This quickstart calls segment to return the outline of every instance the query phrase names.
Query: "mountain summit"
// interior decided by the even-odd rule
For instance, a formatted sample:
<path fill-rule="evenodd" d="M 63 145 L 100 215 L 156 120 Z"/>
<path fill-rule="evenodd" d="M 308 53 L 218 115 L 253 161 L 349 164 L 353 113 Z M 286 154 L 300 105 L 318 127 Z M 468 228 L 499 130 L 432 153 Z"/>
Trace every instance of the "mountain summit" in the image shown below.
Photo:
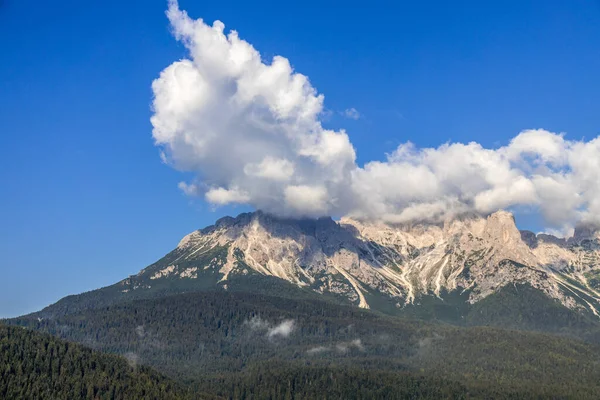
<path fill-rule="evenodd" d="M 117 284 L 122 293 L 179 287 L 189 289 L 211 285 L 228 290 L 230 281 L 252 276 L 266 276 L 279 278 L 301 288 L 335 297 L 363 308 L 378 308 L 383 299 L 397 308 L 418 304 L 425 297 L 434 297 L 443 301 L 446 296 L 457 294 L 465 297 L 468 303 L 473 304 L 509 285 L 527 284 L 570 309 L 590 312 L 598 316 L 600 311 L 600 235 L 588 227 L 568 241 L 548 235 L 517 230 L 513 214 L 502 210 L 485 217 L 469 215 L 439 224 L 420 223 L 395 226 L 344 218 L 337 222 L 330 218 L 310 219 L 284 219 L 258 211 L 220 219 L 213 225 L 185 236 L 175 250 L 139 273 Z"/>
<path fill-rule="evenodd" d="M 415 397 L 416 384 L 409 384 L 407 395 L 394 396 L 402 383 L 372 377 L 360 382 L 366 371 L 395 376 L 408 371 L 474 383 L 472 389 L 493 387 L 493 396 L 472 391 L 458 397 L 501 397 L 494 386 L 515 382 L 523 387 L 542 387 L 543 395 L 518 391 L 510 384 L 511 398 L 555 397 L 598 398 L 597 345 L 600 341 L 599 299 L 600 249 L 597 231 L 588 228 L 569 240 L 517 230 L 512 214 L 502 211 L 483 217 L 469 214 L 438 224 L 419 223 L 394 226 L 351 219 L 284 219 L 258 211 L 220 219 L 215 224 L 185 236 L 174 250 L 143 270 L 111 286 L 65 298 L 39 312 L 6 322 L 53 334 L 101 350 L 121 354 L 136 363 L 147 364 L 167 375 L 228 398 L 243 398 L 230 393 L 249 393 L 237 386 L 253 378 L 250 388 L 266 386 L 265 376 L 284 382 L 284 392 L 257 397 L 288 398 L 289 378 L 300 372 L 305 378 L 291 385 L 314 388 L 315 377 L 333 376 L 330 369 L 313 370 L 314 366 L 336 367 L 352 380 L 352 385 L 328 382 L 321 387 L 350 387 L 340 398 L 352 398 L 351 392 L 366 385 L 390 386 L 389 396 L 383 392 L 362 392 L 365 398 Z M 448 393 L 435 392 L 432 398 L 448 397 Z M 355 376 L 347 375 L 348 367 L 357 371 Z"/>

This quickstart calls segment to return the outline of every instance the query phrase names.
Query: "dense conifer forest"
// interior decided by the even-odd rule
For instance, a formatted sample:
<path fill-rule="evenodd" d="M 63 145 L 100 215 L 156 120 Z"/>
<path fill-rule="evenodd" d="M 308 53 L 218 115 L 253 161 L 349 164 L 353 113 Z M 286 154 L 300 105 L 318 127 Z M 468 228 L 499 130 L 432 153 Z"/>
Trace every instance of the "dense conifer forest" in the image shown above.
<path fill-rule="evenodd" d="M 136 300 L 44 319 L 25 317 L 7 322 L 51 334 L 104 352 L 117 354 L 153 368 L 193 392 L 226 398 L 279 399 L 314 398 L 348 399 L 353 398 L 553 398 L 600 399 L 600 349 L 597 345 L 569 336 L 487 327 L 462 327 L 407 318 L 395 317 L 319 300 L 286 298 L 254 293 L 214 291 L 181 294 L 152 299 Z M 150 386 L 149 392 L 164 386 Z M 35 360 L 36 354 L 26 357 Z"/>
<path fill-rule="evenodd" d="M 96 352 L 77 344 L 57 339 L 45 334 L 32 332 L 22 328 L 0 325 L 0 398 L 5 399 L 136 399 L 187 399 L 192 397 L 176 383 L 145 366 L 137 365 L 134 360 Z"/>

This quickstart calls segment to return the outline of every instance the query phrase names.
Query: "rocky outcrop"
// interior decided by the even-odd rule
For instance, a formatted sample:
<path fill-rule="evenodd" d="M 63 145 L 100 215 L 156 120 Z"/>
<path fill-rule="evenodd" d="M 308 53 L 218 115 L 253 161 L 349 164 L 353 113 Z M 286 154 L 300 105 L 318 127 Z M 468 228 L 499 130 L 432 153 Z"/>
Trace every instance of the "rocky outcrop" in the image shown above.
<path fill-rule="evenodd" d="M 376 222 L 366 222 L 343 217 L 338 223 L 330 218 L 312 219 L 283 219 L 258 211 L 220 219 L 214 225 L 192 233 L 183 238 L 176 249 L 177 259 L 170 259 L 168 265 L 144 270 L 141 275 L 149 274 L 153 280 L 171 278 L 188 279 L 197 277 L 197 273 L 182 273 L 184 263 L 186 272 L 195 267 L 199 271 L 209 268 L 217 269 L 222 283 L 234 275 L 253 273 L 278 277 L 299 286 L 309 288 L 317 292 L 343 296 L 360 307 L 369 308 L 368 295 L 385 295 L 401 307 L 425 295 L 443 297 L 444 293 L 455 291 L 468 293 L 470 302 L 474 303 L 509 284 L 528 283 L 568 307 L 586 309 L 597 314 L 600 295 L 587 280 L 600 272 L 600 249 L 597 232 L 589 227 L 577 230 L 575 236 L 568 241 L 547 235 L 517 230 L 513 214 L 501 210 L 486 217 L 468 215 L 438 224 L 417 223 L 394 226 Z M 223 260 L 205 259 L 215 249 L 222 249 Z"/>

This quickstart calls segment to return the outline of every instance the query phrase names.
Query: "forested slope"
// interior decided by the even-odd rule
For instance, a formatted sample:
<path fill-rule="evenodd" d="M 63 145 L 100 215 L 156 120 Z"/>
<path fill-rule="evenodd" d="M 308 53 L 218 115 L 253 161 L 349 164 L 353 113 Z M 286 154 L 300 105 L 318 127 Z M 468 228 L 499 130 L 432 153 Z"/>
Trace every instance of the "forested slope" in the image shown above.
<path fill-rule="evenodd" d="M 0 325 L 0 399 L 63 399 L 67 400 L 76 399 L 184 399 L 192 397 L 177 384 L 153 371 L 149 367 L 135 365 L 134 361 L 112 355 L 102 354 L 77 344 L 57 339 L 46 334 L 32 332 L 23 328 Z"/>
<path fill-rule="evenodd" d="M 460 327 L 399 318 L 316 300 L 283 298 L 252 293 L 218 291 L 183 294 L 148 300 L 137 300 L 49 319 L 26 318 L 14 319 L 12 323 L 47 332 L 110 353 L 135 355 L 139 362 L 151 366 L 199 391 L 237 398 L 251 395 L 255 398 L 285 398 L 295 394 L 310 398 L 329 388 L 332 398 L 387 397 L 414 392 L 418 398 L 548 398 L 600 398 L 600 349 L 595 345 L 567 337 L 485 327 Z"/>

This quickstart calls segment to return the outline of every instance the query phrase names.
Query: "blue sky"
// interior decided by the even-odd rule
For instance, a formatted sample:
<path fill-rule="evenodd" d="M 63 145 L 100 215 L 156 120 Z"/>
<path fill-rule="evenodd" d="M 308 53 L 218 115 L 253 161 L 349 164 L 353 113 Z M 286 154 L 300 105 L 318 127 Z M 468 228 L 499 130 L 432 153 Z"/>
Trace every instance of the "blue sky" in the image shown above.
<path fill-rule="evenodd" d="M 151 134 L 151 83 L 170 63 L 186 56 L 185 48 L 172 38 L 165 14 L 166 1 L 50 2 L 5 0 L 0 7 L 0 132 L 2 140 L 0 214 L 0 318 L 37 310 L 61 297 L 110 284 L 140 270 L 173 248 L 183 235 L 213 222 L 219 216 L 246 211 L 246 206 L 217 208 L 184 196 L 176 185 L 188 176 L 162 164 Z M 538 128 L 567 133 L 570 139 L 593 138 L 599 134 L 600 44 L 600 1 L 408 2 L 369 2 L 369 7 L 355 7 L 347 3 L 303 2 L 300 9 L 280 3 L 179 1 L 192 17 L 221 21 L 238 32 L 268 59 L 279 54 L 288 58 L 296 70 L 308 76 L 313 86 L 325 95 L 325 108 L 333 112 L 324 125 L 336 129 L 345 128 L 357 152 L 358 164 L 383 158 L 408 139 L 420 147 L 436 146 L 449 141 L 476 141 L 489 148 L 504 145 L 523 129 Z M 535 216 L 520 217 L 518 226 L 538 230 L 540 223 Z M 358 120 L 345 118 L 339 113 L 353 107 L 362 115 Z"/>

